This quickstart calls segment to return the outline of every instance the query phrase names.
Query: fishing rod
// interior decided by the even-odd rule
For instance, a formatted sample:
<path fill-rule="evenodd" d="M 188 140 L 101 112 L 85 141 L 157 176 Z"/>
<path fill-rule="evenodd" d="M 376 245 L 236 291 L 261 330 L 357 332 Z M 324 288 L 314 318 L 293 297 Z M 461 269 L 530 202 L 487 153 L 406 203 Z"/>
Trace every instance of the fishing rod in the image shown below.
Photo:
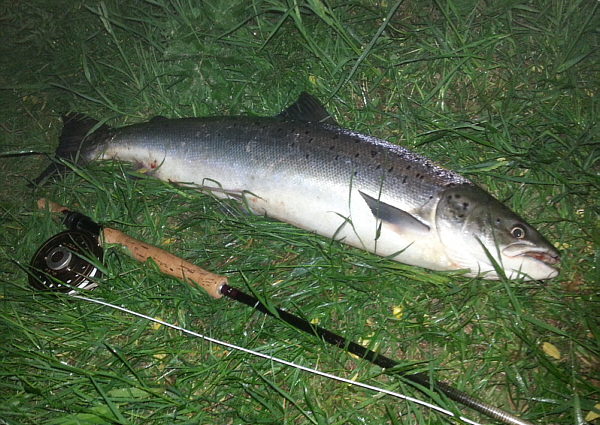
<path fill-rule="evenodd" d="M 432 379 L 426 373 L 411 373 L 394 370 L 400 363 L 339 335 L 279 308 L 269 308 L 256 298 L 236 288 L 229 286 L 227 277 L 209 272 L 159 248 L 133 238 L 118 230 L 102 226 L 85 215 L 48 200 L 41 198 L 38 202 L 38 208 L 47 209 L 51 212 L 63 214 L 63 222 L 69 230 L 49 239 L 35 254 L 31 263 L 30 285 L 38 289 L 56 291 L 75 294 L 77 289 L 91 289 L 96 285 L 94 281 L 99 275 L 98 268 L 94 266 L 94 260 L 102 261 L 102 246 L 109 244 L 118 244 L 126 247 L 135 259 L 142 262 L 152 259 L 163 273 L 170 275 L 202 289 L 215 299 L 225 296 L 249 306 L 269 316 L 278 318 L 296 328 L 317 337 L 330 344 L 347 351 L 384 369 L 386 373 L 398 375 L 422 388 L 428 388 L 444 395 L 449 399 L 472 409 L 488 417 L 509 425 L 533 425 L 532 423 L 517 416 L 480 400 L 445 383 Z"/>

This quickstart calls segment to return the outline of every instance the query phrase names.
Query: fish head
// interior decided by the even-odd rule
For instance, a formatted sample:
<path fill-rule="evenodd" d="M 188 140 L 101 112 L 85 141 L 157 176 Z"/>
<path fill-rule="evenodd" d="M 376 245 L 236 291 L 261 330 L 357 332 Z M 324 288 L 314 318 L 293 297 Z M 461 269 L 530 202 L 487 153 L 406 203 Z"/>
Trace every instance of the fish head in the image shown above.
<path fill-rule="evenodd" d="M 441 195 L 436 210 L 436 227 L 449 259 L 459 267 L 472 270 L 467 276 L 483 276 L 489 279 L 499 279 L 496 266 L 503 270 L 508 279 L 522 277 L 526 280 L 541 280 L 555 277 L 559 271 L 554 267 L 560 260 L 560 253 L 537 230 L 499 201 L 482 189 L 472 184 L 463 184 L 446 188 Z"/>

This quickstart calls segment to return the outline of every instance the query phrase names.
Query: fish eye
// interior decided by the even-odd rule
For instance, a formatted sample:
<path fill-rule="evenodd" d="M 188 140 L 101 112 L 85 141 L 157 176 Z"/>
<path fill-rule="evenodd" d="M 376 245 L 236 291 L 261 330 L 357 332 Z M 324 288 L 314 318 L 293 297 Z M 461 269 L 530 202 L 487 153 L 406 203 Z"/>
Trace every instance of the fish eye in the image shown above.
<path fill-rule="evenodd" d="M 514 237 L 518 239 L 523 239 L 525 236 L 525 229 L 519 226 L 516 226 L 512 228 L 510 232 L 512 235 Z"/>

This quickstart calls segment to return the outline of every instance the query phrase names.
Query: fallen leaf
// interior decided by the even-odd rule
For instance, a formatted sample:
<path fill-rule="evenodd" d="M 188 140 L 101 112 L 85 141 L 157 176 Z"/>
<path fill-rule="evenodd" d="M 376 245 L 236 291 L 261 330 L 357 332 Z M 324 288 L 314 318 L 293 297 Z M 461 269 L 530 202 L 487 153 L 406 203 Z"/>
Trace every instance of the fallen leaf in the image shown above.
<path fill-rule="evenodd" d="M 600 414 L 595 411 L 590 411 L 585 418 L 585 419 L 587 422 L 600 418 Z M 599 411 L 600 411 L 600 404 L 596 404 L 593 408 Z"/>
<path fill-rule="evenodd" d="M 553 344 L 546 342 L 542 343 L 542 348 L 545 353 L 551 357 L 555 358 L 555 359 L 559 360 L 561 359 L 561 355 L 559 351 Z"/>
<path fill-rule="evenodd" d="M 401 306 L 393 306 L 393 310 L 392 313 L 395 318 L 399 319 L 402 317 L 403 307 Z"/>

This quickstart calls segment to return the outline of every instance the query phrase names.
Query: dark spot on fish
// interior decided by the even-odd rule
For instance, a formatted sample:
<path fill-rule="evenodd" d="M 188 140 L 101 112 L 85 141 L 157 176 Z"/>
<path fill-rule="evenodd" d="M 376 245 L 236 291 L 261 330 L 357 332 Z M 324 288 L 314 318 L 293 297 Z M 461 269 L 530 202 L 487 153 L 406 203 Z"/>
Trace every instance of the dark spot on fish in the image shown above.
<path fill-rule="evenodd" d="M 308 140 L 309 145 L 311 143 L 313 143 L 311 142 L 315 139 L 311 138 Z"/>
<path fill-rule="evenodd" d="M 353 173 L 355 177 L 357 176 L 358 172 L 359 171 L 354 171 L 354 173 Z"/>
<path fill-rule="evenodd" d="M 333 150 L 335 147 L 335 145 L 332 145 L 330 148 L 330 150 Z"/>
<path fill-rule="evenodd" d="M 464 202 L 463 205 L 463 209 L 467 209 L 469 206 L 470 205 L 466 202 Z"/>
<path fill-rule="evenodd" d="M 291 143 L 291 148 L 294 148 L 295 147 L 295 143 Z"/>
<path fill-rule="evenodd" d="M 392 167 L 390 167 L 387 171 L 391 173 L 394 169 L 393 165 Z"/>
<path fill-rule="evenodd" d="M 357 153 L 355 154 L 355 158 L 357 158 L 361 155 L 358 153 Z"/>
<path fill-rule="evenodd" d="M 359 138 L 355 139 L 355 143 L 361 143 L 362 142 L 361 139 L 357 139 Z"/>
<path fill-rule="evenodd" d="M 334 159 L 337 160 L 339 159 L 339 155 L 336 155 Z"/>
<path fill-rule="evenodd" d="M 411 169 L 411 165 L 407 165 L 406 168 L 406 170 L 410 170 Z"/>
<path fill-rule="evenodd" d="M 405 184 L 407 180 L 407 177 L 409 176 L 404 176 L 402 182 L 402 184 Z"/>
<path fill-rule="evenodd" d="M 338 135 L 333 135 L 332 138 L 332 140 L 334 140 L 338 139 Z"/>
<path fill-rule="evenodd" d="M 306 154 L 305 157 L 307 160 L 309 158 L 309 154 Z"/>
<path fill-rule="evenodd" d="M 282 129 L 281 127 L 277 129 L 277 132 L 282 132 L 283 131 L 283 127 Z"/>
<path fill-rule="evenodd" d="M 310 134 L 310 130 L 306 130 L 305 133 L 306 135 Z"/>
<path fill-rule="evenodd" d="M 464 218 L 464 214 L 459 214 L 458 217 L 460 218 Z"/>
<path fill-rule="evenodd" d="M 433 199 L 433 195 L 431 195 L 430 194 L 429 199 Z"/>
<path fill-rule="evenodd" d="M 291 128 L 290 131 L 291 134 L 295 133 L 295 128 Z"/>
<path fill-rule="evenodd" d="M 371 156 L 374 157 L 379 153 L 376 151 L 371 151 Z"/>
<path fill-rule="evenodd" d="M 461 195 L 457 194 L 456 194 L 453 196 L 457 199 L 461 198 Z"/>
<path fill-rule="evenodd" d="M 378 170 L 381 168 L 381 164 L 378 164 L 376 167 L 377 171 Z"/>
<path fill-rule="evenodd" d="M 425 175 L 421 175 L 420 178 L 422 181 L 425 177 Z"/>
<path fill-rule="evenodd" d="M 415 178 L 419 178 L 420 176 L 420 175 L 418 172 L 415 176 Z"/>

